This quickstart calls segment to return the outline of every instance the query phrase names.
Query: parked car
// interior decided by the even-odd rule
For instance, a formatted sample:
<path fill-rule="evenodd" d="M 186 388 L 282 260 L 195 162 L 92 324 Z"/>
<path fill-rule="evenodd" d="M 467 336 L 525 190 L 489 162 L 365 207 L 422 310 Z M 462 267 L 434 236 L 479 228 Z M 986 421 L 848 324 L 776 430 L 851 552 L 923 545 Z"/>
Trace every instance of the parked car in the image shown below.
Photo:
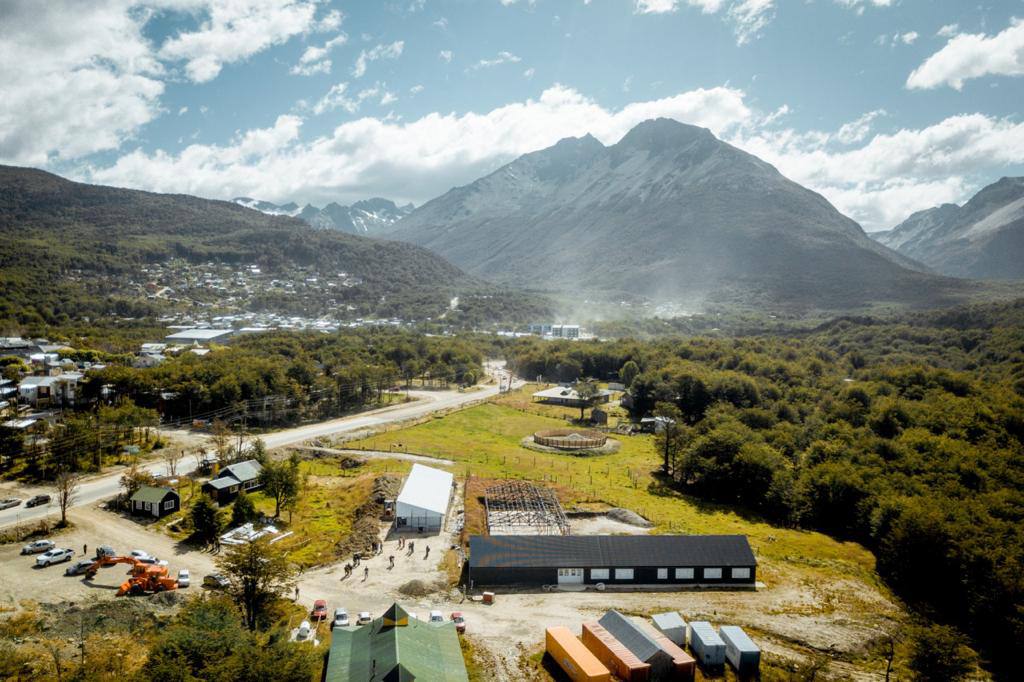
<path fill-rule="evenodd" d="M 148 552 L 144 550 L 138 549 L 134 549 L 129 552 L 129 556 L 139 559 L 150 556 Z"/>
<path fill-rule="evenodd" d="M 311 619 L 316 620 L 322 620 L 327 618 L 327 608 L 326 601 L 322 599 L 314 600 L 314 604 L 310 614 Z"/>
<path fill-rule="evenodd" d="M 342 627 L 349 626 L 350 624 L 349 616 L 345 608 L 338 607 L 334 611 L 334 616 L 330 626 L 332 630 L 336 627 Z"/>
<path fill-rule="evenodd" d="M 368 624 L 372 622 L 372 618 L 369 612 L 364 611 L 358 613 L 357 620 L 357 625 L 363 625 Z"/>
<path fill-rule="evenodd" d="M 31 554 L 35 554 L 47 551 L 55 547 L 55 543 L 50 540 L 37 540 L 23 547 L 20 553 L 24 555 Z"/>
<path fill-rule="evenodd" d="M 10 509 L 19 506 L 21 503 L 21 498 L 6 498 L 0 501 L 0 510 Z"/>
<path fill-rule="evenodd" d="M 117 555 L 115 549 L 109 546 L 97 546 L 95 557 L 97 559 L 105 557 L 113 557 Z"/>
<path fill-rule="evenodd" d="M 222 589 L 230 586 L 230 580 L 225 576 L 218 573 L 206 575 L 203 579 L 203 586 L 215 589 Z"/>
<path fill-rule="evenodd" d="M 86 573 L 90 567 L 94 564 L 94 560 L 79 560 L 65 569 L 65 575 L 70 576 L 74 576 Z"/>
<path fill-rule="evenodd" d="M 178 587 L 181 588 L 186 588 L 190 586 L 190 570 L 183 568 L 178 571 L 177 579 Z"/>
<path fill-rule="evenodd" d="M 139 557 L 135 557 L 137 562 L 150 565 L 158 565 L 165 566 L 169 563 L 165 560 L 161 560 L 156 557 L 150 556 L 143 556 Z"/>
<path fill-rule="evenodd" d="M 463 613 L 458 611 L 451 614 L 451 620 L 455 625 L 456 629 L 459 634 L 463 634 L 466 629 L 466 622 L 464 618 Z"/>
<path fill-rule="evenodd" d="M 303 620 L 300 625 L 297 632 L 297 639 L 301 640 L 305 640 L 309 638 L 311 633 L 311 626 L 309 621 Z"/>
<path fill-rule="evenodd" d="M 26 507 L 33 507 L 45 504 L 48 504 L 51 500 L 51 496 L 47 494 L 42 494 L 31 497 L 25 504 Z"/>
<path fill-rule="evenodd" d="M 441 611 L 435 610 L 429 611 L 429 622 L 434 623 L 443 623 L 444 621 L 443 615 Z"/>
<path fill-rule="evenodd" d="M 36 565 L 42 567 L 48 566 L 53 564 L 71 560 L 74 555 L 74 550 L 67 548 L 62 549 L 56 548 L 44 553 L 37 557 L 36 561 Z"/>

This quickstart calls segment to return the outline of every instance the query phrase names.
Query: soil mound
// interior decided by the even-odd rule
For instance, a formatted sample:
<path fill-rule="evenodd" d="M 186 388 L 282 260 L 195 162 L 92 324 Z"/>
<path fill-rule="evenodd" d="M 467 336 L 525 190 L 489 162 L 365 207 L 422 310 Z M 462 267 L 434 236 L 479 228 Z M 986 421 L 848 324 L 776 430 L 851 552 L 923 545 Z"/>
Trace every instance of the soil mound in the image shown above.
<path fill-rule="evenodd" d="M 652 523 L 635 512 L 631 510 L 622 508 L 613 508 L 607 512 L 607 516 L 614 520 L 631 525 L 643 528 L 649 528 L 654 527 Z"/>

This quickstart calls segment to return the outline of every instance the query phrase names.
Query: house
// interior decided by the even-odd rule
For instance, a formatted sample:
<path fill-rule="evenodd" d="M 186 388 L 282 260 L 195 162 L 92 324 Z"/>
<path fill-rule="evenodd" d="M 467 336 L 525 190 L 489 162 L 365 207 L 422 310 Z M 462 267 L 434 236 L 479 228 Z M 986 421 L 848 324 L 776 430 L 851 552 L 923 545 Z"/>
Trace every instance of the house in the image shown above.
<path fill-rule="evenodd" d="M 353 680 L 372 682 L 419 680 L 435 682 L 469 682 L 454 622 L 432 623 L 412 617 L 399 604 L 393 604 L 381 617 L 364 626 L 336 628 L 332 631 L 332 641 L 322 678 L 323 682 L 339 682 Z"/>
<path fill-rule="evenodd" d="M 171 334 L 164 338 L 168 344 L 187 345 L 204 345 L 212 342 L 223 343 L 227 341 L 234 333 L 234 329 L 186 329 Z"/>
<path fill-rule="evenodd" d="M 147 515 L 156 518 L 161 518 L 180 509 L 180 498 L 178 493 L 170 488 L 147 486 L 143 485 L 130 498 L 131 513 Z"/>
<path fill-rule="evenodd" d="M 454 487 L 454 478 L 451 473 L 418 464 L 414 464 L 396 501 L 396 529 L 423 532 L 439 532 L 442 528 Z"/>
<path fill-rule="evenodd" d="M 596 404 L 608 403 L 612 392 L 602 388 L 593 399 L 588 401 L 581 400 L 577 391 L 569 386 L 562 385 L 535 392 L 532 396 L 534 400 L 548 404 L 577 408 L 590 406 Z"/>
<path fill-rule="evenodd" d="M 261 484 L 259 478 L 263 467 L 255 460 L 247 460 L 223 467 L 212 479 L 202 485 L 202 490 L 213 497 L 218 504 L 225 504 L 233 501 L 239 492 L 243 490 L 247 492 L 259 488 Z"/>
<path fill-rule="evenodd" d="M 650 665 L 650 679 L 655 680 L 694 680 L 696 668 L 695 660 L 672 642 L 652 628 L 648 628 L 612 609 L 597 621 L 610 635 L 616 639 L 640 660 Z"/>
<path fill-rule="evenodd" d="M 756 560 L 746 537 L 741 535 L 662 535 L 620 536 L 616 535 L 568 536 L 533 535 L 511 536 L 474 536 L 470 537 L 468 578 L 470 586 L 532 586 L 600 583 L 608 587 L 619 585 L 632 587 L 643 586 L 655 588 L 695 586 L 727 586 L 751 588 L 755 585 Z"/>

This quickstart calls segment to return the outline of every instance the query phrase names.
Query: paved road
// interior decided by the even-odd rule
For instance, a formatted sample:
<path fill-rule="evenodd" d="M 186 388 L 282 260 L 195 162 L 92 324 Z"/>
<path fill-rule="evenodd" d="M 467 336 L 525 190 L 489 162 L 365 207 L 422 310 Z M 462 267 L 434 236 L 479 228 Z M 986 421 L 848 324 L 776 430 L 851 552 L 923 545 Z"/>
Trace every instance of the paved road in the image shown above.
<path fill-rule="evenodd" d="M 300 443 L 314 438 L 383 427 L 388 424 L 419 418 L 432 413 L 456 408 L 492 397 L 498 393 L 498 386 L 492 385 L 468 392 L 446 391 L 418 391 L 410 393 L 420 400 L 412 403 L 387 407 L 357 415 L 268 433 L 261 436 L 269 449 Z M 114 496 L 120 491 L 119 479 L 126 468 L 120 467 L 109 473 L 88 478 L 81 483 L 72 506 L 89 505 Z M 31 508 L 21 506 L 0 512 L 0 527 L 35 521 L 47 517 L 54 519 L 60 514 L 55 500 L 48 505 Z M 15 496 L 26 500 L 36 493 L 52 493 L 51 489 L 12 485 L 0 487 L 0 497 Z M 167 471 L 164 462 L 156 461 L 139 466 L 155 475 L 165 475 Z M 188 457 L 179 462 L 177 474 L 189 474 L 197 467 L 194 458 Z"/>

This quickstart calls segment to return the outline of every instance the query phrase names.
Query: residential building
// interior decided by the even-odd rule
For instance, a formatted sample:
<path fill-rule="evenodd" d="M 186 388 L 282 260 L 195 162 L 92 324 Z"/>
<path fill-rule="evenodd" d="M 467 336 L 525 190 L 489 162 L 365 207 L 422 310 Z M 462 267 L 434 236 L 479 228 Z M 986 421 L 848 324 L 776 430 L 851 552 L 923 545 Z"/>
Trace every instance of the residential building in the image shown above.
<path fill-rule="evenodd" d="M 234 329 L 187 329 L 175 332 L 165 337 L 165 342 L 169 344 L 186 345 L 204 345 L 210 343 L 225 343 L 234 333 Z"/>
<path fill-rule="evenodd" d="M 143 485 L 130 498 L 131 510 L 133 514 L 140 514 L 160 518 L 180 510 L 180 497 L 176 491 L 170 488 L 147 486 Z"/>
<path fill-rule="evenodd" d="M 248 492 L 261 486 L 259 478 L 263 468 L 257 460 L 247 460 L 223 467 L 212 479 L 203 484 L 202 490 L 213 497 L 218 504 L 225 504 L 234 500 L 241 490 Z"/>
<path fill-rule="evenodd" d="M 577 408 L 582 407 L 588 407 L 592 405 L 608 403 L 611 397 L 611 391 L 604 389 L 599 390 L 598 394 L 590 401 L 581 400 L 577 391 L 570 385 L 560 385 L 533 393 L 532 398 L 536 401 L 548 404 Z"/>

